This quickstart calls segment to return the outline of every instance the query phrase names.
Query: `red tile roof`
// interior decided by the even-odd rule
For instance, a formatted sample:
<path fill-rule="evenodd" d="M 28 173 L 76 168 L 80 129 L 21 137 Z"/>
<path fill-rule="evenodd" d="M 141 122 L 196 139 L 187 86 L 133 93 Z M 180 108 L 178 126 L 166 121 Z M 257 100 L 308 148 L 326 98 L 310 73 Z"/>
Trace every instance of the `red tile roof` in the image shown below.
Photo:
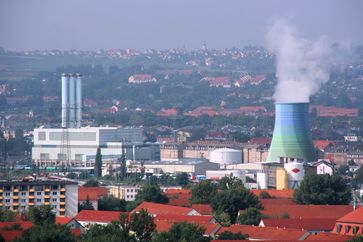
<path fill-rule="evenodd" d="M 132 211 L 137 212 L 138 212 L 144 209 L 148 211 L 148 213 L 155 215 L 161 214 L 178 215 L 187 215 L 194 210 L 193 208 L 189 208 L 185 207 L 168 205 L 149 202 L 143 202 L 137 207 Z"/>
<path fill-rule="evenodd" d="M 94 200 L 98 200 L 99 197 L 103 197 L 107 196 L 108 192 L 107 188 L 103 187 L 85 187 L 81 186 L 78 190 L 78 201 L 83 201 L 87 200 L 87 196 L 90 198 L 88 199 L 92 201 Z"/>
<path fill-rule="evenodd" d="M 194 223 L 201 227 L 204 227 L 205 229 L 204 235 L 208 236 L 213 235 L 218 231 L 221 226 L 217 223 Z M 169 230 L 175 222 L 172 222 L 164 220 L 157 220 L 155 221 L 154 221 L 156 225 L 156 231 L 158 232 L 162 232 L 169 231 Z M 193 217 L 192 215 L 191 217 Z"/>
<path fill-rule="evenodd" d="M 350 236 L 341 235 L 332 233 L 322 232 L 316 235 L 314 234 L 310 234 L 305 240 L 306 241 L 342 241 L 346 241 L 352 239 L 352 237 Z"/>
<path fill-rule="evenodd" d="M 277 198 L 292 198 L 294 190 L 276 190 L 272 189 L 260 190 L 252 189 L 251 192 L 258 196 L 263 192 L 265 191 L 265 192 L 269 193 L 270 196 Z"/>
<path fill-rule="evenodd" d="M 239 233 L 248 235 L 250 240 L 254 239 L 255 240 L 267 239 L 270 240 L 298 240 L 305 237 L 308 233 L 307 231 L 299 229 L 280 228 L 270 227 L 263 227 L 244 225 L 240 225 L 234 224 L 229 227 L 223 227 L 219 230 L 217 234 L 224 233 L 222 232 L 229 231 L 233 233 Z"/>
<path fill-rule="evenodd" d="M 213 211 L 213 210 L 210 204 L 193 204 L 192 207 L 193 208 L 199 213 L 202 215 L 211 215 Z"/>
<path fill-rule="evenodd" d="M 155 216 L 155 220 L 163 220 L 171 222 L 180 222 L 199 223 L 211 223 L 211 221 L 215 221 L 214 217 L 212 216 L 200 216 L 178 215 L 160 214 Z"/>
<path fill-rule="evenodd" d="M 6 242 L 14 241 L 16 239 L 22 236 L 23 231 L 21 230 L 14 230 L 10 231 L 0 231 L 1 236 L 4 238 Z"/>
<path fill-rule="evenodd" d="M 363 224 L 363 206 L 362 206 L 354 210 L 338 219 L 337 218 L 337 222 L 344 223 L 359 224 Z"/>
<path fill-rule="evenodd" d="M 317 218 L 311 219 L 283 219 L 277 218 L 275 219 L 262 219 L 261 223 L 263 223 L 265 228 L 266 227 L 272 227 L 287 228 L 302 229 L 310 231 L 329 231 L 333 230 L 335 223 L 335 219 L 315 219 Z"/>
<path fill-rule="evenodd" d="M 349 205 L 286 205 L 280 206 L 282 205 L 264 204 L 264 209 L 260 211 L 262 214 L 270 217 L 274 217 L 279 216 L 286 213 L 289 215 L 289 218 L 310 218 L 320 219 L 324 218 L 337 219 L 352 211 L 353 207 Z"/>
<path fill-rule="evenodd" d="M 65 225 L 69 223 L 72 219 L 73 218 L 65 217 L 57 216 L 55 222 L 57 223 L 55 224 Z"/>
<path fill-rule="evenodd" d="M 293 205 L 297 204 L 291 199 L 287 198 L 271 198 L 269 199 L 260 199 L 261 203 L 265 206 L 266 205 Z"/>
<path fill-rule="evenodd" d="M 120 216 L 122 213 L 123 212 L 113 211 L 106 211 L 88 210 L 81 210 L 75 217 L 76 221 L 90 222 L 109 223 L 113 221 L 115 221 L 119 220 Z M 128 213 L 123 213 L 126 214 Z"/>
<path fill-rule="evenodd" d="M 5 227 L 10 227 L 16 224 L 19 224 L 22 230 L 25 230 L 31 228 L 33 225 L 31 221 L 18 221 L 16 222 L 0 222 L 0 230 L 4 228 Z"/>
<path fill-rule="evenodd" d="M 165 192 L 166 195 L 170 195 L 181 194 L 191 194 L 191 191 L 188 189 L 167 189 Z"/>
<path fill-rule="evenodd" d="M 335 142 L 334 141 L 324 140 L 314 140 L 313 142 L 316 149 L 323 150 L 328 147 L 328 146 L 332 144 L 332 146 Z"/>

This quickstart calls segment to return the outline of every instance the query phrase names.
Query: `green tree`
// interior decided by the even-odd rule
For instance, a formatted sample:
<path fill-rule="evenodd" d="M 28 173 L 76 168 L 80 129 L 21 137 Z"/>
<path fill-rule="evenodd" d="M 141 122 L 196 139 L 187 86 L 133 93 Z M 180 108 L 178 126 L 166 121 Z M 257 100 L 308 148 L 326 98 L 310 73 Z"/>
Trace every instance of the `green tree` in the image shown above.
<path fill-rule="evenodd" d="M 82 186 L 87 187 L 97 187 L 99 186 L 99 182 L 98 181 L 94 179 L 89 179 L 91 180 L 87 180 L 87 182 Z"/>
<path fill-rule="evenodd" d="M 248 237 L 240 233 L 237 233 L 235 234 L 229 231 L 225 231 L 225 232 L 219 234 L 218 236 L 218 240 L 244 240 Z"/>
<path fill-rule="evenodd" d="M 228 213 L 231 219 L 231 223 L 235 223 L 239 210 L 245 209 L 249 207 L 254 207 L 260 209 L 263 207 L 257 196 L 252 193 L 244 187 L 240 187 L 232 189 L 225 190 L 218 192 L 212 201 L 212 206 L 215 211 Z"/>
<path fill-rule="evenodd" d="M 126 177 L 127 173 L 126 161 L 126 157 L 123 151 L 120 160 L 119 158 L 120 164 L 120 173 L 119 177 L 122 182 Z"/>
<path fill-rule="evenodd" d="M 331 175 L 325 174 L 323 175 L 306 175 L 302 181 L 299 188 L 294 191 L 293 198 L 296 203 L 301 204 L 314 204 L 343 205 L 351 203 L 352 197 L 351 192 L 349 187 L 339 175 Z"/>
<path fill-rule="evenodd" d="M 228 176 L 224 176 L 221 180 L 220 178 L 219 185 L 219 189 L 224 190 L 232 189 L 242 187 L 244 188 L 244 184 L 243 184 L 242 180 L 237 177 L 236 177 L 231 174 Z"/>
<path fill-rule="evenodd" d="M 162 192 L 159 186 L 155 185 L 145 185 L 139 190 L 137 195 L 136 196 L 135 201 L 139 203 L 143 202 L 144 201 L 148 202 L 163 203 L 167 203 L 169 200 L 167 196 Z"/>
<path fill-rule="evenodd" d="M 146 210 L 142 209 L 139 213 L 133 213 L 131 216 L 130 228 L 135 234 L 136 239 L 139 241 L 151 241 L 152 236 L 156 228 L 156 225 L 155 225 L 153 216 L 149 214 Z"/>
<path fill-rule="evenodd" d="M 208 180 L 205 180 L 191 187 L 191 196 L 190 200 L 191 204 L 209 204 L 217 192 L 217 187 Z"/>
<path fill-rule="evenodd" d="M 99 147 L 98 146 L 96 155 L 95 160 L 95 166 L 94 168 L 95 176 L 98 178 L 102 177 L 102 161 L 101 148 Z"/>
<path fill-rule="evenodd" d="M 40 205 L 42 206 L 38 206 L 30 208 L 29 211 L 28 215 L 30 220 L 32 221 L 32 223 L 38 226 L 42 226 L 51 225 L 55 224 L 55 215 L 52 211 L 51 207 L 48 205 Z"/>
<path fill-rule="evenodd" d="M 218 222 L 219 223 L 223 226 L 228 227 L 231 225 L 231 219 L 228 213 L 222 212 L 218 212 L 213 214 L 215 218 Z"/>
<path fill-rule="evenodd" d="M 90 200 L 88 195 L 87 194 L 86 201 L 82 202 L 84 203 L 79 203 L 78 206 L 78 211 L 85 210 L 94 210 L 95 208 L 94 209 L 93 205 Z"/>
<path fill-rule="evenodd" d="M 15 221 L 16 213 L 10 210 L 8 210 L 0 209 L 0 222 L 11 222 Z"/>
<path fill-rule="evenodd" d="M 269 199 L 273 198 L 267 191 L 263 191 L 259 194 L 259 198 L 262 199 Z"/>
<path fill-rule="evenodd" d="M 126 201 L 122 199 L 119 199 L 113 196 L 109 196 L 105 197 L 102 197 L 98 199 L 98 210 L 109 211 L 126 211 Z"/>
<path fill-rule="evenodd" d="M 175 180 L 176 184 L 180 185 L 180 186 L 184 187 L 188 186 L 190 181 L 189 179 L 189 175 L 187 173 L 183 172 L 182 173 L 178 173 L 176 176 Z"/>
<path fill-rule="evenodd" d="M 248 208 L 241 214 L 237 217 L 237 222 L 238 224 L 253 225 L 259 225 L 260 222 L 262 218 L 262 214 L 261 213 L 258 209 L 251 207 L 249 208 Z"/>
<path fill-rule="evenodd" d="M 200 227 L 197 225 L 184 222 L 181 223 L 177 223 L 173 224 L 169 231 L 165 232 L 162 232 L 154 235 L 153 240 L 155 242 L 202 242 L 209 241 L 209 238 L 207 238 L 203 237 L 206 228 Z"/>
<path fill-rule="evenodd" d="M 106 242 L 136 242 L 134 236 L 130 233 L 129 222 L 123 219 L 122 222 L 118 221 L 114 221 L 106 225 L 103 225 L 95 224 L 91 226 L 87 229 L 85 233 L 82 234 L 78 241 L 81 242 L 108 241 Z"/>
<path fill-rule="evenodd" d="M 45 224 L 41 226 L 34 226 L 31 228 L 26 230 L 21 237 L 15 240 L 17 242 L 50 242 L 54 241 L 71 242 L 75 242 L 76 240 L 75 236 L 71 234 L 69 228 L 65 226 L 53 224 Z"/>
<path fill-rule="evenodd" d="M 363 242 L 363 237 L 360 235 L 356 236 L 355 236 L 351 239 L 346 241 L 349 242 Z"/>
<path fill-rule="evenodd" d="M 363 166 L 362 166 L 357 170 L 356 171 L 354 175 L 354 181 L 359 184 L 363 184 Z"/>

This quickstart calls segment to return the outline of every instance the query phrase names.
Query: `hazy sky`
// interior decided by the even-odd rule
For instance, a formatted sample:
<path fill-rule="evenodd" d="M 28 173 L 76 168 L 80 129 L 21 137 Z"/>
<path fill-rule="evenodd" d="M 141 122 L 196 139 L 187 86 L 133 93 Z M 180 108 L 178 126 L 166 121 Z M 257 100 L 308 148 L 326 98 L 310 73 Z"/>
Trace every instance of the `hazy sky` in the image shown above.
<path fill-rule="evenodd" d="M 7 49 L 16 50 L 49 49 L 92 49 L 131 48 L 142 49 L 151 48 L 162 49 L 178 47 L 185 47 L 189 49 L 198 49 L 205 40 L 208 47 L 215 48 L 242 47 L 247 44 L 265 44 L 265 35 L 271 22 L 277 18 L 287 18 L 300 29 L 302 35 L 307 38 L 317 38 L 321 35 L 326 35 L 332 41 L 342 41 L 354 44 L 363 44 L 363 0 L 252 0 L 248 1 L 240 0 L 143 0 L 103 0 L 0 0 L 0 45 Z"/>

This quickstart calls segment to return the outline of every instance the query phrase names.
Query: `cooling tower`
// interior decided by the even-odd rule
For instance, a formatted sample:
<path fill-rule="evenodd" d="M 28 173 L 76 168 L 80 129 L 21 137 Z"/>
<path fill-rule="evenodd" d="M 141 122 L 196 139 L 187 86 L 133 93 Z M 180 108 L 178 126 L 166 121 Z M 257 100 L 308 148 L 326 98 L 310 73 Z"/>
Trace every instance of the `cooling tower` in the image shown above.
<path fill-rule="evenodd" d="M 309 103 L 277 103 L 275 106 L 275 125 L 271 144 L 267 161 L 279 161 L 281 157 L 288 158 L 301 159 L 307 162 L 314 161 L 316 160 L 316 153 L 312 142 L 308 119 L 308 113 Z"/>

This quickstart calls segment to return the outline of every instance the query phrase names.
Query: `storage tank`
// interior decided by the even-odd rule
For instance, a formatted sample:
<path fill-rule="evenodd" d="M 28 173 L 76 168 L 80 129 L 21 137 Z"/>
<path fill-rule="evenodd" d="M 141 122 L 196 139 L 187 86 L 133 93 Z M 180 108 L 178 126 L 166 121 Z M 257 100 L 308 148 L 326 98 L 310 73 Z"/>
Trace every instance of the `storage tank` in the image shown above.
<path fill-rule="evenodd" d="M 242 163 L 242 150 L 233 149 L 227 148 L 220 148 L 222 149 L 217 149 L 213 150 L 210 154 L 210 162 L 216 163 L 220 164 L 225 165 L 229 164 Z"/>
<path fill-rule="evenodd" d="M 257 175 L 257 184 L 259 189 L 268 189 L 268 178 L 267 174 L 262 172 L 258 172 Z"/>
<path fill-rule="evenodd" d="M 279 161 L 279 157 L 285 157 L 297 159 L 301 159 L 306 162 L 316 161 L 317 157 L 312 141 L 308 119 L 308 113 L 309 103 L 276 103 L 275 108 L 275 123 L 272 141 L 271 144 L 267 161 Z"/>
<path fill-rule="evenodd" d="M 286 163 L 285 162 L 284 167 L 287 173 L 288 185 L 288 187 L 294 189 L 294 188 L 298 188 L 305 175 L 305 172 L 304 163 L 296 162 L 289 162 L 291 163 Z"/>

